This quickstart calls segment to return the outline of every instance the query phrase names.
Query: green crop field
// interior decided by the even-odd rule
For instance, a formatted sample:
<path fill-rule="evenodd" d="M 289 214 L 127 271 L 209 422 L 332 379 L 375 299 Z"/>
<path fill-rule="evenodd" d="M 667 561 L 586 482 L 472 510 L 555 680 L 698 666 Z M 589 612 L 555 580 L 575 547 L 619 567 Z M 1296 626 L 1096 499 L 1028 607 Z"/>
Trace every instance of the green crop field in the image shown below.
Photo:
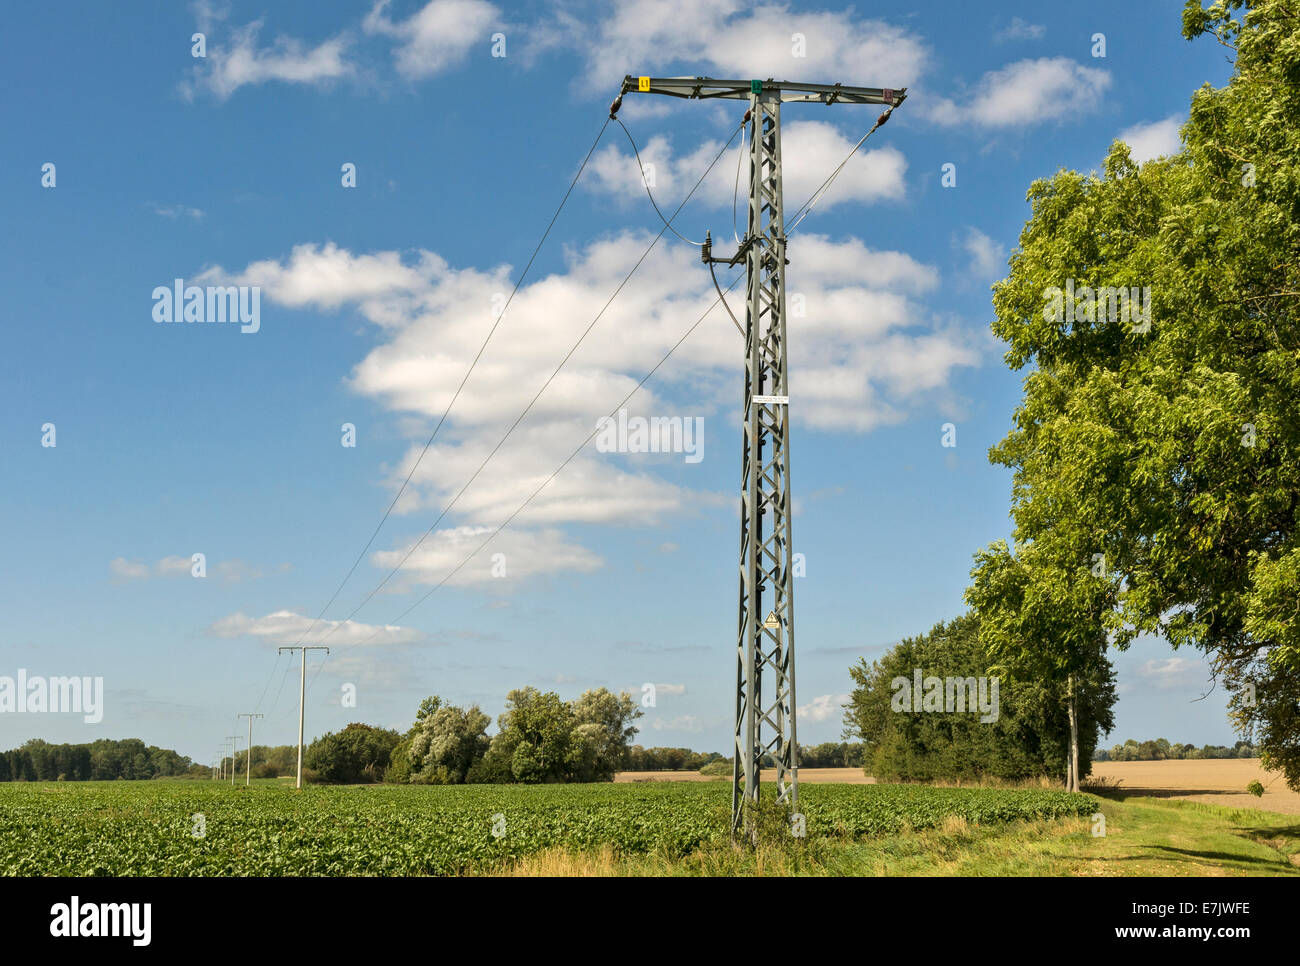
<path fill-rule="evenodd" d="M 522 786 L 313 786 L 300 791 L 270 783 L 244 787 L 180 781 L 172 782 L 0 783 L 0 871 L 5 875 L 203 875 L 442 875 L 491 871 L 519 858 L 554 848 L 676 858 L 728 840 L 729 783 L 671 783 Z M 1091 814 L 1097 802 L 1085 796 L 1053 791 L 874 785 L 806 785 L 799 790 L 808 841 L 938 828 L 953 815 L 976 827 L 1025 819 L 1051 819 Z"/>

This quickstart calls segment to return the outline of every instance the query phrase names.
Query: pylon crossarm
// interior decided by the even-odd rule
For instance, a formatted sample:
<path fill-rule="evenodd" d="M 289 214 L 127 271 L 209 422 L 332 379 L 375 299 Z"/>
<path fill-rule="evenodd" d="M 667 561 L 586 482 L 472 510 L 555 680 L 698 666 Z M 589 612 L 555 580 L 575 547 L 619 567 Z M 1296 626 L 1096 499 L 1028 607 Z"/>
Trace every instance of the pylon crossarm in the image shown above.
<path fill-rule="evenodd" d="M 774 94 L 780 102 L 800 102 L 893 105 L 901 104 L 906 96 L 906 87 L 892 89 L 804 83 L 769 79 L 717 79 L 702 77 L 682 77 L 668 78 L 627 75 L 623 81 L 621 93 L 640 92 L 694 99 L 728 99 L 747 100 L 754 94 Z"/>

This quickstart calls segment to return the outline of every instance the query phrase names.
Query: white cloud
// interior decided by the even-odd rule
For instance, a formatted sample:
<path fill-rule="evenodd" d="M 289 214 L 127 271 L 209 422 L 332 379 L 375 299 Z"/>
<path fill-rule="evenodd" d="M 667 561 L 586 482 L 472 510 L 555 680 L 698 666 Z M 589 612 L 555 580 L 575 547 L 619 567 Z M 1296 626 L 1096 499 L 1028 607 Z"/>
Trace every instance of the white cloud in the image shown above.
<path fill-rule="evenodd" d="M 811 703 L 798 707 L 798 714 L 801 718 L 814 722 L 820 722 L 841 716 L 843 712 L 843 706 L 851 699 L 847 693 L 838 695 L 826 694 L 814 698 Z"/>
<path fill-rule="evenodd" d="M 497 8 L 482 0 L 432 0 L 403 22 L 395 22 L 386 15 L 390 0 L 378 0 L 364 19 L 363 28 L 367 33 L 388 36 L 397 40 L 394 57 L 398 73 L 409 79 L 423 79 L 443 72 L 464 61 L 473 45 L 482 43 L 484 51 L 488 50 L 490 28 L 499 15 Z"/>
<path fill-rule="evenodd" d="M 149 207 L 154 213 L 166 218 L 173 219 L 183 216 L 198 220 L 204 216 L 204 212 L 200 209 L 179 204 L 167 206 L 150 202 Z"/>
<path fill-rule="evenodd" d="M 848 154 L 858 139 L 845 137 L 831 123 L 820 121 L 790 121 L 782 126 L 783 191 L 790 214 L 807 201 Z M 902 200 L 905 193 L 906 158 L 896 147 L 888 146 L 873 150 L 858 149 L 817 204 L 820 211 L 847 202 L 867 203 Z M 668 138 L 657 134 L 638 147 L 641 161 L 653 175 L 651 190 L 666 215 L 670 213 L 705 171 L 722 146 L 721 140 L 707 141 L 681 157 L 675 156 Z M 596 152 L 589 164 L 590 178 L 583 182 L 588 189 L 616 199 L 623 208 L 649 204 L 641 172 L 631 148 L 610 145 Z M 738 200 L 736 182 L 737 157 L 741 150 L 739 143 L 720 159 L 692 198 L 714 208 L 730 209 L 735 200 L 740 223 L 745 219 L 747 169 L 742 169 Z"/>
<path fill-rule="evenodd" d="M 1163 659 L 1153 659 L 1145 661 L 1137 670 L 1138 677 L 1159 690 L 1181 689 L 1196 684 L 1205 684 L 1210 676 L 1205 667 L 1201 662 L 1177 656 L 1171 656 Z"/>
<path fill-rule="evenodd" d="M 999 42 L 1011 40 L 1035 40 L 1042 39 L 1046 33 L 1046 25 L 1032 24 L 1018 16 L 1013 17 L 1009 25 L 996 33 L 994 39 Z"/>
<path fill-rule="evenodd" d="M 972 274 L 984 279 L 1000 276 L 1006 267 L 1006 251 L 989 236 L 975 228 L 969 226 L 960 240 L 960 246 L 970 257 L 969 269 Z"/>
<path fill-rule="evenodd" d="M 694 73 L 726 77 L 775 77 L 863 86 L 904 88 L 916 81 L 929 56 L 922 42 L 905 28 L 883 20 L 859 19 L 850 11 L 797 13 L 780 4 L 749 5 L 739 0 L 698 0 L 687 5 L 673 0 L 614 0 L 607 15 L 593 22 L 559 9 L 553 23 L 536 31 L 540 46 L 576 51 L 586 62 L 585 86 L 612 93 L 627 74 L 662 74 L 675 66 Z M 794 34 L 803 34 L 802 56 L 798 55 Z"/>
<path fill-rule="evenodd" d="M 344 622 L 325 620 L 314 622 L 311 618 L 288 610 L 280 610 L 261 617 L 250 617 L 239 612 L 216 621 L 208 631 L 215 637 L 228 638 L 249 636 L 275 640 L 286 645 L 295 643 L 304 637 L 315 624 L 307 643 L 319 642 L 328 634 L 329 644 L 340 646 L 366 642 L 377 645 L 386 644 L 409 643 L 423 638 L 421 632 L 414 629 L 391 625 L 370 625 L 349 620 Z"/>
<path fill-rule="evenodd" d="M 120 557 L 110 561 L 110 572 L 113 577 L 124 580 L 148 578 L 151 572 L 149 566 L 144 563 L 130 561 Z"/>
<path fill-rule="evenodd" d="M 110 560 L 110 573 L 116 580 L 138 580 L 153 577 L 192 577 L 194 562 L 193 557 L 170 555 L 152 563 L 131 561 L 121 557 Z M 216 578 L 229 583 L 259 579 L 267 575 L 267 570 L 238 559 L 232 559 L 211 563 L 205 562 L 205 567 Z M 283 573 L 293 568 L 286 563 L 276 568 L 276 572 Z"/>
<path fill-rule="evenodd" d="M 193 557 L 179 556 L 174 555 L 163 558 L 156 564 L 155 571 L 158 576 L 188 576 L 192 574 L 195 563 Z"/>
<path fill-rule="evenodd" d="M 1182 121 L 1177 115 L 1153 122 L 1138 124 L 1126 129 L 1119 134 L 1118 139 L 1128 144 L 1132 160 L 1136 163 L 1140 164 L 1158 157 L 1177 154 L 1181 148 L 1179 131 Z"/>
<path fill-rule="evenodd" d="M 481 550 L 470 556 L 496 528 L 463 526 L 436 530 L 416 546 L 419 536 L 392 550 L 375 552 L 372 562 L 386 570 L 394 569 L 410 551 L 401 571 L 401 582 L 394 590 L 413 585 L 446 583 L 453 586 L 482 585 L 565 571 L 592 572 L 603 565 L 603 559 L 585 548 L 565 541 L 562 534 L 553 529 L 537 530 L 504 529 Z"/>
<path fill-rule="evenodd" d="M 198 88 L 204 88 L 220 99 L 226 99 L 241 87 L 274 81 L 311 85 L 326 83 L 353 75 L 356 66 L 345 57 L 348 40 L 344 34 L 328 39 L 313 47 L 296 38 L 279 36 L 271 46 L 258 46 L 258 37 L 264 22 L 259 20 L 233 30 L 228 44 L 217 43 L 209 35 L 205 57 L 194 67 L 193 80 L 181 90 L 191 97 Z M 208 30 L 212 25 L 210 12 L 200 15 L 200 27 L 209 18 Z"/>
<path fill-rule="evenodd" d="M 411 472 L 411 483 L 395 511 L 400 515 L 419 510 L 428 522 L 458 495 L 600 310 L 653 236 L 626 231 L 567 252 L 565 269 L 522 285 L 430 451 L 414 466 L 433 422 L 442 417 L 512 283 L 510 266 L 457 269 L 433 252 L 356 254 L 334 246 L 297 245 L 286 259 L 257 262 L 232 275 L 215 266 L 202 278 L 262 286 L 264 301 L 294 308 L 354 309 L 377 326 L 379 341 L 351 372 L 351 387 L 411 421 L 411 445 L 402 461 L 385 469 L 394 491 Z M 505 552 L 509 577 L 595 569 L 601 560 L 553 528 L 572 523 L 648 526 L 732 499 L 694 486 L 682 454 L 610 454 L 588 445 L 544 488 L 537 490 L 596 429 L 598 418 L 613 411 L 716 299 L 712 283 L 690 247 L 664 242 L 656 248 L 515 430 L 461 496 L 442 527 L 408 560 L 402 581 L 437 582 L 476 545 L 474 535 L 499 525 L 536 491 L 533 501 L 453 582 L 490 584 L 490 553 Z M 939 272 L 903 253 L 868 249 L 861 241 L 798 233 L 791 239 L 790 346 L 795 420 L 823 429 L 861 431 L 898 420 L 945 392 L 954 369 L 981 361 L 977 335 L 939 325 L 917 300 L 939 286 Z M 628 404 L 629 414 L 701 417 L 703 459 L 730 459 L 734 442 L 733 407 L 739 375 L 740 339 L 719 307 Z M 374 566 L 392 567 L 419 533 L 372 555 Z"/>
<path fill-rule="evenodd" d="M 698 733 L 705 730 L 705 723 L 699 717 L 692 715 L 681 715 L 668 719 L 654 718 L 648 722 L 650 729 L 656 731 Z"/>
<path fill-rule="evenodd" d="M 1104 69 L 1084 66 L 1064 56 L 1019 61 L 985 74 L 961 103 L 942 97 L 929 98 L 929 116 L 937 123 L 947 125 L 971 124 L 988 128 L 996 128 L 1068 121 L 1070 116 L 1092 112 L 1099 108 L 1112 80 L 1111 75 Z"/>

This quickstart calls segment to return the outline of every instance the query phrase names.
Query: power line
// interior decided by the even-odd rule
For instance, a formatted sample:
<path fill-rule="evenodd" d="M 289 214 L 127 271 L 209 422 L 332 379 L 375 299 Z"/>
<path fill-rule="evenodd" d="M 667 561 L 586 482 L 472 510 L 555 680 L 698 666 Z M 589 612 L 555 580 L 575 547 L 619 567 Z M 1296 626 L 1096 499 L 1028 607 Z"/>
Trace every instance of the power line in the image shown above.
<path fill-rule="evenodd" d="M 489 534 L 487 538 L 471 551 L 457 566 L 421 597 L 386 625 L 387 626 L 395 625 L 408 614 L 426 600 L 437 590 L 443 586 L 471 560 L 476 556 L 507 526 L 514 520 L 516 516 L 526 508 L 542 489 L 552 481 L 577 455 L 586 446 L 599 430 L 599 428 L 591 433 L 549 477 L 535 490 L 525 500 L 505 521 Z M 718 296 L 706 311 L 704 316 L 701 316 L 673 346 L 663 358 L 646 375 L 620 403 L 610 414 L 611 417 L 615 416 L 620 408 L 625 405 L 630 398 L 639 390 L 668 359 L 685 340 L 703 321 L 706 316 L 721 302 L 731 319 L 739 330 L 741 325 L 727 303 L 725 297 L 726 293 L 731 291 L 740 280 L 740 277 L 734 280 L 727 286 L 725 290 L 720 287 L 713 269 L 713 265 L 710 261 L 710 271 Z M 792 234 L 797 226 L 812 209 L 819 197 L 829 186 L 843 169 L 856 152 L 870 135 L 888 120 L 888 115 L 893 111 L 891 106 L 878 118 L 876 122 L 856 144 L 844 159 L 823 182 L 822 184 L 804 204 L 796 212 L 796 220 L 787 233 L 787 235 Z M 498 444 L 496 448 L 489 454 L 488 459 L 483 462 L 467 484 L 461 490 L 453 500 L 443 511 L 438 518 L 412 550 L 407 553 L 399 563 L 380 585 L 380 588 L 399 569 L 424 540 L 437 526 L 446 513 L 455 503 L 460 497 L 468 486 L 492 457 L 522 418 L 536 401 L 537 397 L 536 395 L 533 400 L 525 410 L 524 412 Z M 717 161 L 735 139 L 736 134 L 733 132 L 732 136 L 719 154 L 710 165 L 703 175 L 692 190 L 678 207 L 673 215 L 674 219 L 691 196 L 707 176 Z M 374 639 L 380 632 L 384 628 L 380 627 L 373 632 L 365 639 L 352 645 L 344 645 L 344 648 L 363 645 Z M 664 219 L 656 203 L 655 210 L 659 213 L 665 224 L 665 229 L 662 229 L 650 247 L 652 248 L 655 243 L 661 238 L 665 230 L 671 229 L 670 219 Z M 377 587 L 357 609 L 346 619 L 350 620 L 359 610 L 373 595 L 379 588 Z M 313 676 L 312 685 L 324 666 L 324 661 L 317 668 Z M 594 325 L 596 320 L 593 320 L 592 326 L 589 326 L 582 338 L 584 338 Z M 649 254 L 649 248 L 636 265 L 639 266 L 644 257 Z M 628 279 L 625 277 L 624 282 L 614 294 L 616 296 Z M 743 121 L 740 126 L 740 131 L 743 131 L 747 122 Z M 569 354 L 570 356 L 577 347 L 576 344 Z M 697 244 L 686 239 L 682 239 L 692 244 Z M 652 205 L 654 202 L 653 195 L 651 197 Z M 706 237 L 705 245 L 709 244 Z M 647 184 L 647 192 L 649 195 L 649 189 Z M 563 360 L 567 362 L 568 356 Z M 633 272 L 637 269 L 634 265 Z M 605 307 L 608 307 L 609 302 L 607 302 Z M 628 135 L 631 140 L 630 131 Z M 609 300 L 612 302 L 614 296 Z M 583 340 L 579 339 L 579 344 Z M 630 272 L 628 278 L 632 275 Z M 562 362 L 561 367 L 565 364 Z M 323 637 L 322 641 L 327 638 Z M 743 329 L 741 331 L 743 335 Z M 635 142 L 634 147 L 635 152 Z"/>
<path fill-rule="evenodd" d="M 312 632 L 341 592 L 372 545 L 438 434 L 492 338 L 514 297 L 525 279 L 601 139 L 609 123 L 607 118 L 598 133 L 519 277 L 462 379 L 409 472 L 372 533 L 345 576 L 306 632 L 299 636 L 297 643 L 301 644 Z"/>
<path fill-rule="evenodd" d="M 572 357 L 583 342 L 670 227 L 670 221 L 665 219 L 665 225 L 650 243 L 549 377 L 455 496 L 442 510 L 434 522 L 374 589 L 341 621 L 335 622 L 328 632 L 318 639 L 316 643 L 323 643 L 341 626 L 351 620 L 400 569 L 436 528 L 500 449 Z M 673 213 L 675 219 L 734 140 L 740 129 L 739 125 Z"/>
<path fill-rule="evenodd" d="M 812 211 L 813 207 L 828 187 L 835 179 L 865 141 L 880 127 L 887 122 L 892 113 L 893 104 L 882 112 L 875 123 L 858 141 L 843 160 L 801 208 L 796 211 L 793 224 L 786 231 L 787 235 L 793 232 L 801 221 Z"/>
<path fill-rule="evenodd" d="M 472 559 L 476 556 L 531 503 L 534 498 L 585 448 L 600 430 L 598 421 L 597 429 L 593 430 L 553 472 L 483 541 L 437 584 L 393 619 L 389 624 L 395 624 L 430 597 L 434 592 L 444 585 Z M 686 331 L 659 361 L 646 373 L 632 390 L 614 407 L 609 416 L 614 417 L 627 403 L 654 375 L 708 316 L 719 303 L 720 297 L 713 301 L 705 311 Z M 379 633 L 380 627 L 366 639 L 348 647 L 367 644 Z M 738 276 L 724 291 L 730 291 L 744 276 Z"/>
<path fill-rule="evenodd" d="M 670 221 L 664 217 L 655 200 L 650 188 L 649 182 L 645 176 L 645 169 L 644 165 L 641 161 L 640 155 L 636 143 L 627 127 L 620 118 L 615 117 L 619 124 L 623 129 L 633 149 L 637 161 L 638 167 L 643 185 L 654 209 L 667 229 L 672 231 L 680 240 L 697 247 L 702 247 L 703 243 L 699 242 L 695 242 L 683 236 L 674 228 L 672 228 Z M 731 142 L 729 140 L 724 150 L 729 147 Z M 731 140 L 734 140 L 735 134 L 733 133 Z M 714 165 L 710 165 L 710 171 Z"/>

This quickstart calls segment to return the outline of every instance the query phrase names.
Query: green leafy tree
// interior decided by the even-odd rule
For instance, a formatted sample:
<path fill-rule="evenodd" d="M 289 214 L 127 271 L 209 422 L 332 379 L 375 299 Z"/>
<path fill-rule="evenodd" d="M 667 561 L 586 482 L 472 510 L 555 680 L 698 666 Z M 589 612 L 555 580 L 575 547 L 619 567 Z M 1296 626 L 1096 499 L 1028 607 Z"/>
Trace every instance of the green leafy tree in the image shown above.
<path fill-rule="evenodd" d="M 313 772 L 320 781 L 328 783 L 365 783 L 381 781 L 390 761 L 391 752 L 401 739 L 398 732 L 359 723 L 352 723 L 338 733 L 327 733 L 311 743 L 304 756 L 304 765 Z"/>
<path fill-rule="evenodd" d="M 1257 734 L 1264 766 L 1283 771 L 1291 788 L 1300 789 L 1300 543 L 1300 427 L 1295 404 L 1300 382 L 1300 21 L 1295 0 L 1219 0 L 1207 7 L 1190 0 L 1183 11 L 1183 34 L 1190 39 L 1209 34 L 1235 52 L 1235 72 L 1225 88 L 1203 87 L 1193 93 L 1178 155 L 1135 165 L 1123 143 L 1114 144 L 1098 176 L 1064 171 L 1030 186 L 1031 217 L 1011 258 L 1011 274 L 994 288 L 995 333 L 1007 343 L 1007 363 L 1017 369 L 1032 365 L 1012 431 L 990 456 L 1014 471 L 1016 538 L 1026 544 L 1064 542 L 1103 555 L 1116 579 L 1117 600 L 1106 621 L 1119 647 L 1146 633 L 1204 650 L 1231 695 L 1229 713 L 1245 735 Z M 1149 289 L 1149 328 L 1083 305 L 1064 312 L 1044 296 L 1071 279 L 1075 286 Z"/>
<path fill-rule="evenodd" d="M 572 779 L 579 781 L 610 781 L 624 759 L 631 740 L 637 732 L 634 722 L 644 714 L 631 695 L 626 691 L 616 695 L 604 687 L 584 692 L 571 706 L 575 725 L 570 762 Z"/>
<path fill-rule="evenodd" d="M 554 692 L 541 692 L 531 686 L 510 691 L 507 696 L 507 710 L 498 717 L 498 733 L 492 739 L 487 757 L 492 760 L 488 763 L 488 772 L 509 776 L 505 779 L 527 783 L 558 782 L 567 780 L 573 742 L 574 716 L 572 709 Z"/>
<path fill-rule="evenodd" d="M 448 784 L 463 784 L 469 772 L 488 750 L 489 740 L 485 734 L 491 719 L 475 705 L 467 709 L 440 704 L 418 718 L 406 750 L 410 768 L 410 780 L 417 783 Z"/>
<path fill-rule="evenodd" d="M 880 779 L 920 781 L 995 778 L 1013 780 L 1067 774 L 1069 715 L 1055 687 L 1038 677 L 996 665 L 981 640 L 981 618 L 973 612 L 935 626 L 929 633 L 903 640 L 874 663 L 862 660 L 849 671 L 855 683 L 845 715 L 845 738 L 860 738 L 864 769 Z M 917 668 L 925 678 L 998 678 L 997 718 L 992 715 L 947 708 L 946 679 L 942 707 L 928 710 L 910 693 Z M 1080 748 L 1090 760 L 1099 734 L 1113 727 L 1114 680 L 1107 664 L 1100 686 L 1079 693 Z M 904 683 L 908 691 L 908 701 L 901 700 Z M 985 693 L 992 698 L 991 679 Z"/>
<path fill-rule="evenodd" d="M 1086 550 L 1059 530 L 1033 545 L 1021 545 L 1016 554 L 1001 540 L 976 554 L 972 585 L 964 595 L 980 616 L 980 637 L 990 656 L 1000 665 L 1043 682 L 1061 697 L 1066 706 L 1070 725 L 1065 787 L 1072 791 L 1080 791 L 1080 764 L 1091 760 L 1091 748 L 1080 752 L 1079 700 L 1091 698 L 1109 685 L 1111 670 L 1106 656 L 1107 644 L 1105 621 L 1114 605 L 1113 581 L 1092 569 L 1083 555 Z"/>

